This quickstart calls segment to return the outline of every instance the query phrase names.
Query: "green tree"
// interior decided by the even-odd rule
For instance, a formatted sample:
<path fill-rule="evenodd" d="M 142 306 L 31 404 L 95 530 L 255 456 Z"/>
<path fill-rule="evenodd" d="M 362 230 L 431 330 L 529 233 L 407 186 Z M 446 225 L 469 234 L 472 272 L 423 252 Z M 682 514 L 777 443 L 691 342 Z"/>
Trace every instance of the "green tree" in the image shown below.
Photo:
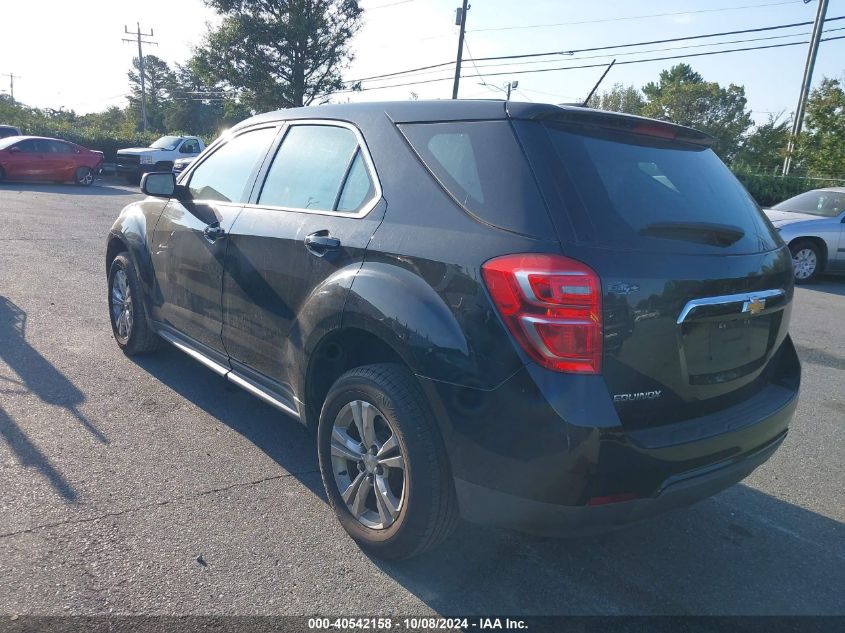
<path fill-rule="evenodd" d="M 588 107 L 609 111 L 640 115 L 645 105 L 645 100 L 641 92 L 632 85 L 626 86 L 620 83 L 616 83 L 608 90 L 600 94 L 593 95 L 588 103 Z"/>
<path fill-rule="evenodd" d="M 154 55 L 145 55 L 144 60 L 144 74 L 146 98 L 146 107 L 148 128 L 163 133 L 166 129 L 164 118 L 166 105 L 170 98 L 170 91 L 175 81 L 175 76 L 172 70 L 165 61 Z M 130 87 L 128 114 L 135 121 L 138 130 L 143 128 L 142 110 L 141 106 L 142 96 L 140 76 L 140 66 L 138 58 L 133 58 L 132 69 L 127 73 Z"/>
<path fill-rule="evenodd" d="M 806 118 L 804 124 L 804 130 L 798 144 L 798 152 L 799 166 L 805 169 L 810 176 L 845 178 L 845 81 L 828 78 L 824 78 L 819 87 L 812 91 L 806 105 Z"/>
<path fill-rule="evenodd" d="M 769 115 L 768 120 L 755 128 L 747 135 L 733 161 L 734 166 L 743 166 L 766 172 L 775 172 L 781 168 L 784 160 L 788 140 L 791 129 L 791 123 L 787 120 L 781 120 L 781 115 Z"/>
<path fill-rule="evenodd" d="M 215 9 L 223 18 L 222 23 L 208 32 L 202 45 L 197 49 L 194 64 L 208 82 L 236 95 L 239 103 L 258 111 L 307 105 L 319 98 L 342 88 L 341 72 L 354 57 L 350 49 L 351 39 L 361 26 L 362 10 L 356 0 L 205 0 L 205 4 Z"/>
<path fill-rule="evenodd" d="M 658 83 L 651 82 L 642 89 L 648 101 L 642 110 L 644 115 L 696 128 L 715 137 L 714 150 L 725 162 L 731 162 L 739 150 L 743 138 L 753 123 L 747 104 L 744 87 L 731 84 L 725 89 L 715 82 L 707 82 L 687 64 L 679 64 L 668 70 L 661 71 Z"/>

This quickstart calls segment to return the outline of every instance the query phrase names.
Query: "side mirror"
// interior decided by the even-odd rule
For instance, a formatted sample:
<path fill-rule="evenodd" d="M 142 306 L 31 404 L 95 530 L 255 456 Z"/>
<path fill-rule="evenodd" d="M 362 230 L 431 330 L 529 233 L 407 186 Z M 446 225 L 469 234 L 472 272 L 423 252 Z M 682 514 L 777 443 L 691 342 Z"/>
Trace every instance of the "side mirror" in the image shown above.
<path fill-rule="evenodd" d="M 150 196 L 166 198 L 172 198 L 176 191 L 176 180 L 175 175 L 171 172 L 150 172 L 143 176 L 141 182 L 141 189 L 143 193 Z"/>

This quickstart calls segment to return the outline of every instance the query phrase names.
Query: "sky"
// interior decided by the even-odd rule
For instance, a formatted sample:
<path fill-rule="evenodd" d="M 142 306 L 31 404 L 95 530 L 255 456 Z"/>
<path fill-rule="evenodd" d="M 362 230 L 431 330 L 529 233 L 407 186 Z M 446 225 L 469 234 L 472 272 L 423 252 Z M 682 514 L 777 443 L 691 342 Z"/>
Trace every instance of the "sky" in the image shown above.
<path fill-rule="evenodd" d="M 134 31 L 138 21 L 145 32 L 153 28 L 157 45 L 145 49 L 173 64 L 184 61 L 217 16 L 199 0 L 86 0 L 83 12 L 76 3 L 59 0 L 5 1 L 0 13 L 0 92 L 9 92 L 9 73 L 15 74 L 15 98 L 31 106 L 72 109 L 82 113 L 102 110 L 111 105 L 124 105 L 128 88 L 126 74 L 138 46 L 123 42 L 125 25 Z M 817 3 L 800 0 L 609 0 L 588 2 L 568 0 L 473 0 L 467 15 L 465 57 L 483 57 L 590 48 L 770 26 L 814 20 Z M 603 67 L 524 73 L 532 69 L 609 63 L 616 56 L 617 63 L 603 83 L 604 89 L 616 83 L 640 87 L 658 77 L 660 70 L 685 60 L 708 81 L 743 84 L 755 121 L 762 123 L 771 114 L 790 113 L 796 106 L 808 45 L 623 65 L 623 61 L 733 48 L 807 41 L 811 26 L 773 31 L 539 58 L 539 62 L 526 63 L 524 59 L 505 67 L 499 62 L 464 62 L 464 75 L 483 75 L 461 79 L 461 98 L 501 98 L 504 82 L 517 79 L 520 85 L 511 98 L 528 101 L 558 103 L 582 100 L 602 74 Z M 356 57 L 343 76 L 351 80 L 455 60 L 459 28 L 454 25 L 457 0 L 362 0 L 365 23 L 351 44 Z M 363 83 L 369 89 L 360 93 L 335 95 L 334 100 L 366 101 L 410 98 L 413 91 L 420 99 L 451 97 L 453 69 L 447 68 Z M 845 76 L 845 43 L 844 39 L 821 43 L 814 76 L 814 86 L 824 77 Z M 827 23 L 825 34 L 832 37 L 845 35 L 845 20 Z M 845 16 L 845 0 L 830 0 L 828 18 Z M 777 40 L 728 44 L 724 41 L 777 36 Z M 442 78 L 447 80 L 408 86 L 377 88 L 401 83 Z"/>

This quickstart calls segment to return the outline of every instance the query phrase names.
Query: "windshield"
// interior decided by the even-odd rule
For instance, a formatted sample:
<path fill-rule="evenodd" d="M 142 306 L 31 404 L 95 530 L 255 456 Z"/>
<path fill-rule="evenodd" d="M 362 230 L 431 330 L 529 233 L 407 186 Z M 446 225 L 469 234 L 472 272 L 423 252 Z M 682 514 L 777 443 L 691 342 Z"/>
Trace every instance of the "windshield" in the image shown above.
<path fill-rule="evenodd" d="M 737 254 L 773 249 L 777 242 L 759 207 L 713 151 L 706 147 L 640 135 L 580 128 L 552 122 L 544 124 L 546 139 L 538 139 L 539 133 L 532 134 L 537 141 L 529 146 L 546 145 L 548 161 L 544 170 L 561 196 L 560 212 L 568 216 L 577 241 L 625 249 L 687 252 L 691 249 Z M 543 158 L 535 156 L 535 165 Z"/>
<path fill-rule="evenodd" d="M 150 147 L 156 149 L 175 150 L 182 138 L 178 136 L 164 136 L 159 139 L 153 143 Z"/>
<path fill-rule="evenodd" d="M 835 217 L 845 209 L 845 191 L 813 190 L 793 197 L 772 207 L 777 210 L 798 213 L 803 213 L 826 217 Z"/>

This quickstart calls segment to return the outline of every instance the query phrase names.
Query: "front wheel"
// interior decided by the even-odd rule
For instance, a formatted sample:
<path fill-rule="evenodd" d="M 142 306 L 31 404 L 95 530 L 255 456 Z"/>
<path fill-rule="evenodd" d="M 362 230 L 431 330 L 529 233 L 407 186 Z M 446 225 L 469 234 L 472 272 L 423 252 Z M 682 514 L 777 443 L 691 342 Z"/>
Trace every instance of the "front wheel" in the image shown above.
<path fill-rule="evenodd" d="M 94 180 L 94 174 L 93 170 L 87 167 L 81 167 L 76 170 L 74 177 L 74 181 L 77 185 L 84 186 L 89 186 L 93 184 Z"/>
<path fill-rule="evenodd" d="M 795 282 L 800 284 L 812 282 L 816 277 L 820 269 L 822 260 L 821 254 L 818 247 L 811 241 L 804 240 L 796 242 L 790 245 L 790 249 L 793 259 L 794 276 Z"/>
<path fill-rule="evenodd" d="M 361 547 L 382 558 L 393 559 L 407 558 L 421 553 L 442 541 L 454 530 L 458 519 L 456 498 L 447 458 L 439 432 L 431 420 L 424 398 L 412 375 L 401 366 L 393 364 L 376 364 L 353 369 L 341 376 L 331 388 L 322 409 L 318 431 L 318 449 L 321 474 L 331 505 L 344 529 Z"/>
<path fill-rule="evenodd" d="M 137 274 L 127 252 L 122 252 L 116 256 L 110 267 L 108 278 L 108 298 L 110 318 L 114 337 L 119 347 L 129 356 L 155 351 L 160 345 L 160 339 L 154 332 L 146 311 L 145 300 Z"/>

